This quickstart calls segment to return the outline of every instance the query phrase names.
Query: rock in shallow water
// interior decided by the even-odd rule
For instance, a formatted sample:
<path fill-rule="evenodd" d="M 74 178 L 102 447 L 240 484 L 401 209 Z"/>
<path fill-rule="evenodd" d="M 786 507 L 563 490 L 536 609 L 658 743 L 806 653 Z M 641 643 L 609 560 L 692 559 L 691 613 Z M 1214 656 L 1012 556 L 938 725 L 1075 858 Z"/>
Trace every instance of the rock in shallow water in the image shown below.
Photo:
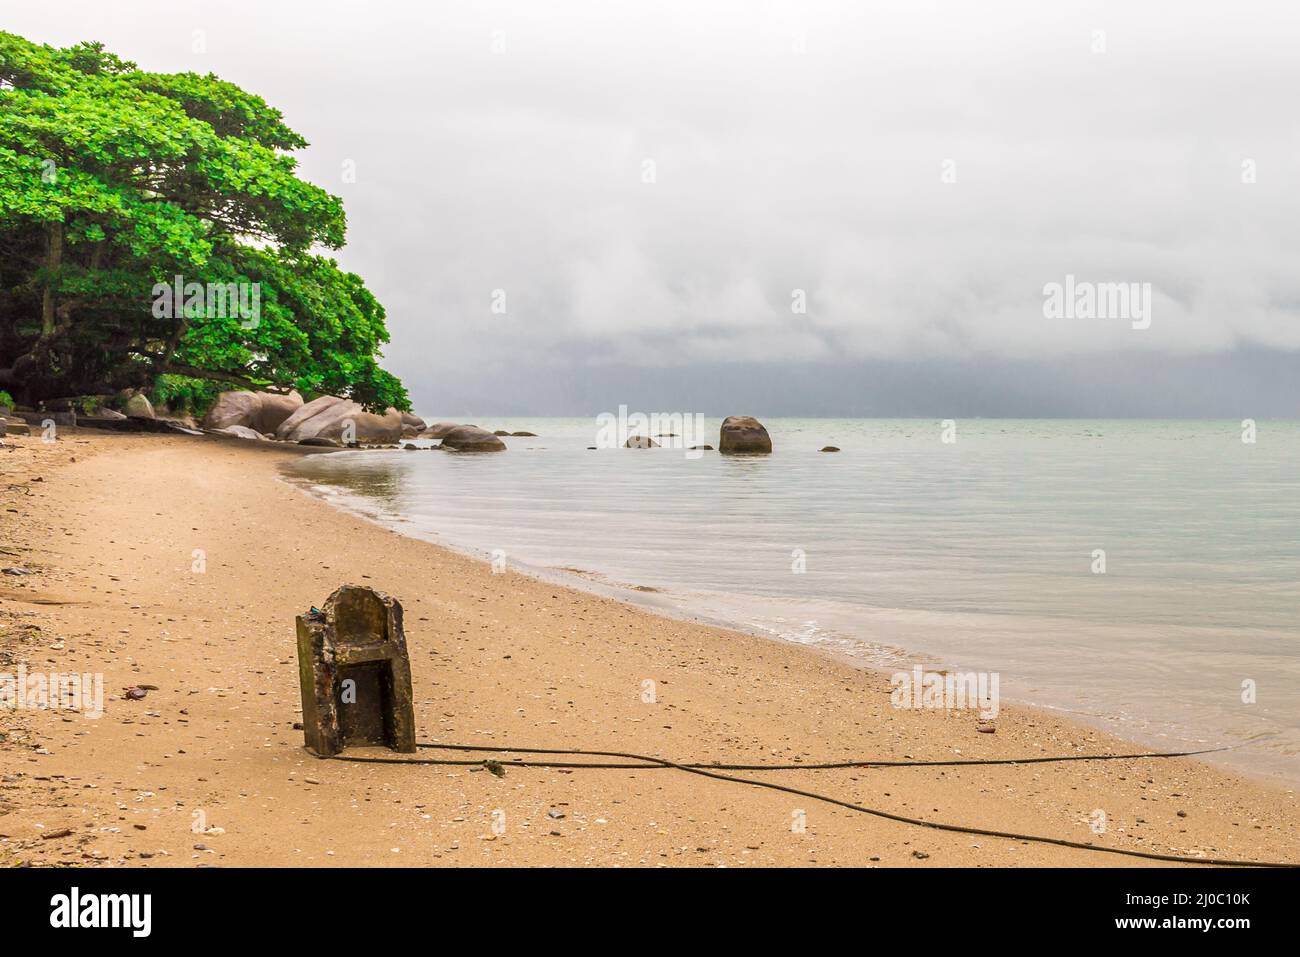
<path fill-rule="evenodd" d="M 455 426 L 442 437 L 441 448 L 457 451 L 499 451 L 507 448 L 500 438 L 488 431 L 474 426 Z"/>
<path fill-rule="evenodd" d="M 418 436 L 419 438 L 436 439 L 441 439 L 452 430 L 461 427 L 457 424 L 448 422 L 437 422 L 423 430 Z"/>
<path fill-rule="evenodd" d="M 718 452 L 732 454 L 765 454 L 772 452 L 772 443 L 765 427 L 755 418 L 748 416 L 729 416 L 722 422 Z"/>

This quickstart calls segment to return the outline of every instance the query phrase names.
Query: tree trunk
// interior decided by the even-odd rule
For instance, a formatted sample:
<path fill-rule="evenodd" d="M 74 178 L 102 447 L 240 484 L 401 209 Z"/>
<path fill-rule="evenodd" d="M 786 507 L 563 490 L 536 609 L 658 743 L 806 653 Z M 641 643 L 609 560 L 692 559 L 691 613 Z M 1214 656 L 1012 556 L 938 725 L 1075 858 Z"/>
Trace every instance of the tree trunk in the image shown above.
<path fill-rule="evenodd" d="M 47 247 L 46 268 L 50 273 L 46 280 L 42 304 L 42 338 L 49 338 L 55 332 L 55 306 L 53 286 L 56 272 L 61 266 L 63 254 L 63 222 L 54 222 L 47 225 Z"/>

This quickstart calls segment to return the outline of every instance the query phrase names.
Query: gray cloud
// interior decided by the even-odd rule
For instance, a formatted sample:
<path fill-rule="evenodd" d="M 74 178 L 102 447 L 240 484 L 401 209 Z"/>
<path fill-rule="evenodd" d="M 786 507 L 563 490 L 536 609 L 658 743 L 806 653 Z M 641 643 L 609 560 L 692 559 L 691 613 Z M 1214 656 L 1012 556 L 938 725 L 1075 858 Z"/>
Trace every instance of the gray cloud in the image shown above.
<path fill-rule="evenodd" d="M 124 11 L 78 0 L 55 9 L 25 4 L 6 13 L 8 28 L 48 43 L 96 38 L 148 68 L 209 70 L 267 96 L 314 145 L 302 158 L 304 174 L 344 197 L 352 226 L 342 263 L 362 274 L 389 309 L 393 340 L 386 364 L 406 380 L 421 409 L 568 413 L 613 407 L 620 389 L 661 405 L 725 412 L 752 381 L 791 382 L 767 411 L 878 414 L 1294 414 L 1295 351 L 1300 349 L 1300 276 L 1296 273 L 1300 161 L 1289 93 L 1300 86 L 1300 23 L 1286 3 L 1080 3 L 1063 12 L 1041 3 L 775 3 L 252 3 L 139 3 Z M 1152 328 L 1139 332 L 1123 321 L 1044 319 L 1043 286 L 1072 274 L 1082 280 L 1151 282 Z M 866 398 L 850 386 L 868 376 L 895 391 Z M 1161 398 L 1127 387 L 1160 369 Z M 505 290 L 507 314 L 491 313 L 493 290 Z M 191 53 L 192 30 L 205 31 L 206 54 Z M 807 293 L 807 314 L 790 311 L 795 289 Z M 356 183 L 343 182 L 343 162 L 355 162 Z"/>

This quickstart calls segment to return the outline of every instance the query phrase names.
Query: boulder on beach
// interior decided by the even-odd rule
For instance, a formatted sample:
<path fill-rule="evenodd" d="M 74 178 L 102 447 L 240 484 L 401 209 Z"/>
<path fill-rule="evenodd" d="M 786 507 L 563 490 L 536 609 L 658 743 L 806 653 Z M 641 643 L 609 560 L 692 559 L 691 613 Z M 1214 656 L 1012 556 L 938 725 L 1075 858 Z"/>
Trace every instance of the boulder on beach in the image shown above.
<path fill-rule="evenodd" d="M 356 432 L 356 440 L 359 442 L 390 445 L 398 443 L 402 436 L 401 415 L 396 409 L 389 407 L 383 416 L 363 411 L 355 416 Z"/>
<path fill-rule="evenodd" d="M 314 437 L 325 426 L 338 420 L 349 411 L 357 412 L 361 411 L 360 406 L 348 400 L 333 396 L 322 396 L 305 403 L 284 420 L 276 429 L 277 438 L 286 441 L 300 441 L 304 438 Z"/>
<path fill-rule="evenodd" d="M 257 393 L 242 390 L 222 392 L 206 414 L 203 421 L 204 427 L 218 431 L 222 431 L 234 426 L 249 427 L 260 402 Z"/>
<path fill-rule="evenodd" d="M 24 420 L 13 418 L 0 419 L 0 435 L 31 435 L 30 425 Z"/>
<path fill-rule="evenodd" d="M 285 394 L 242 390 L 222 392 L 204 418 L 203 426 L 210 429 L 221 430 L 234 426 L 249 428 L 261 434 L 275 431 L 278 427 L 304 404 L 302 397 L 295 391 Z"/>
<path fill-rule="evenodd" d="M 137 392 L 130 395 L 125 404 L 125 412 L 128 417 L 136 417 L 154 419 L 155 415 L 152 405 L 146 396 L 142 393 Z"/>
<path fill-rule="evenodd" d="M 298 440 L 297 444 L 304 446 L 317 447 L 343 448 L 342 443 L 337 440 L 330 438 L 316 436 Z"/>
<path fill-rule="evenodd" d="M 219 434 L 229 435 L 240 439 L 247 440 L 266 441 L 264 435 L 251 428 L 241 425 L 233 425 L 225 428 L 212 430 Z"/>
<path fill-rule="evenodd" d="M 438 422 L 429 426 L 419 433 L 418 437 L 428 439 L 441 439 L 448 433 L 454 429 L 460 427 L 458 424 L 449 422 Z"/>
<path fill-rule="evenodd" d="M 332 396 L 323 396 L 304 404 L 282 422 L 276 430 L 276 437 L 281 440 L 301 443 L 303 439 L 319 437 L 333 439 L 343 443 L 351 441 L 368 444 L 393 444 L 401 440 L 401 413 L 390 407 L 383 416 L 366 412 L 357 402 Z"/>
<path fill-rule="evenodd" d="M 625 448 L 654 448 L 659 447 L 659 443 L 646 436 L 635 435 L 629 437 L 625 443 Z"/>
<path fill-rule="evenodd" d="M 409 412 L 400 413 L 402 422 L 401 433 L 403 438 L 414 438 L 419 436 L 426 428 L 426 423 L 422 418 Z"/>
<path fill-rule="evenodd" d="M 826 446 L 819 450 L 824 453 L 831 452 L 837 452 L 841 451 L 839 447 L 831 446 Z"/>
<path fill-rule="evenodd" d="M 442 438 L 441 448 L 457 451 L 497 451 L 506 449 L 506 445 L 494 434 L 478 427 L 465 425 L 455 427 L 446 433 Z"/>
<path fill-rule="evenodd" d="M 763 454 L 772 452 L 772 443 L 765 427 L 755 418 L 748 416 L 729 416 L 722 422 L 718 452 L 730 454 Z"/>
<path fill-rule="evenodd" d="M 512 434 L 506 430 L 496 430 L 492 432 L 495 436 L 502 437 L 508 437 Z"/>
<path fill-rule="evenodd" d="M 518 431 L 511 433 L 511 436 L 516 437 L 536 437 L 536 433 L 534 433 L 527 431 Z"/>

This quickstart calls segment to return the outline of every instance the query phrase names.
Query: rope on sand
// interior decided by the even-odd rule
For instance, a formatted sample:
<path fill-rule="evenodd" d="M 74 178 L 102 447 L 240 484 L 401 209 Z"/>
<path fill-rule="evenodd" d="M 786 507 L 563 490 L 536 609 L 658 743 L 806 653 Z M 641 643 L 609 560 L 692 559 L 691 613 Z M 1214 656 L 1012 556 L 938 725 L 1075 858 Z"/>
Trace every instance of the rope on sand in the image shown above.
<path fill-rule="evenodd" d="M 515 759 L 507 761 L 421 758 L 407 759 L 334 755 L 317 758 L 362 763 L 458 766 L 480 766 L 496 771 L 509 767 L 616 769 L 668 769 L 792 794 L 895 822 L 949 832 L 1029 842 L 1165 862 L 1240 867 L 1296 867 L 1290 863 L 1201 858 L 1108 847 L 1062 839 L 917 819 L 857 804 L 839 798 L 768 781 L 718 773 L 731 770 L 760 771 L 809 770 L 882 767 L 933 767 L 1023 764 L 1186 757 L 1231 750 L 1225 747 L 1197 751 L 1109 755 L 1077 755 L 1000 759 L 973 759 L 930 761 L 892 761 L 870 760 L 807 764 L 755 765 L 693 762 L 679 763 L 656 757 L 624 752 L 575 749 L 554 749 L 419 743 L 418 748 L 465 752 L 577 756 L 617 758 L 639 763 L 611 763 L 534 761 Z"/>

